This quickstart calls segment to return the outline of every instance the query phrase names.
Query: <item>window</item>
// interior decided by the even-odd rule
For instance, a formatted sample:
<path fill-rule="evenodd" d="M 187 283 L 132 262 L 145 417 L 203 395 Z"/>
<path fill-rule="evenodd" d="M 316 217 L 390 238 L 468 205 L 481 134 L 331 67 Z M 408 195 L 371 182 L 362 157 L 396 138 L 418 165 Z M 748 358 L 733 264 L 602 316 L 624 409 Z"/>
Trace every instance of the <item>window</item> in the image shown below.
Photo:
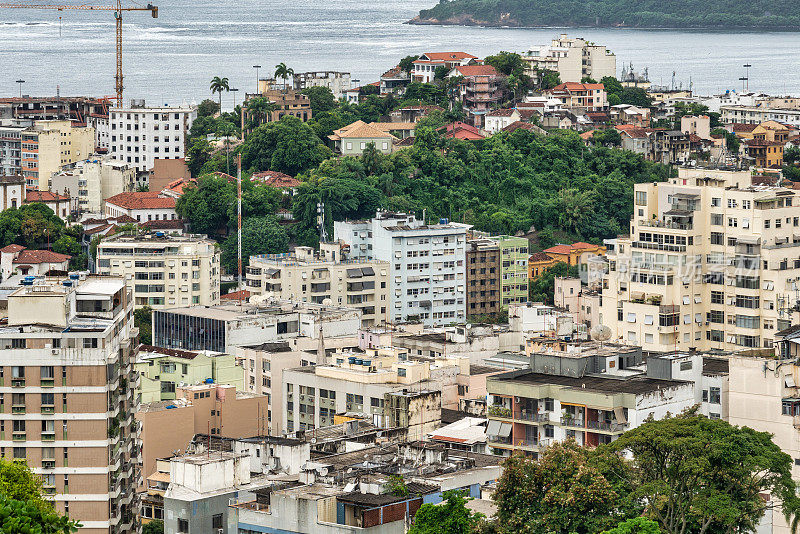
<path fill-rule="evenodd" d="M 222 529 L 223 527 L 223 514 L 216 514 L 212 516 L 212 527 L 215 531 L 218 529 Z"/>
<path fill-rule="evenodd" d="M 721 226 L 724 224 L 723 221 L 723 216 L 720 214 L 711 214 L 711 225 L 714 225 Z"/>
<path fill-rule="evenodd" d="M 177 529 L 178 533 L 185 534 L 189 532 L 188 521 L 184 519 L 179 518 L 178 521 L 178 527 Z"/>
<path fill-rule="evenodd" d="M 709 403 L 714 404 L 721 404 L 721 391 L 719 387 L 709 387 Z"/>
<path fill-rule="evenodd" d="M 724 243 L 724 235 L 723 233 L 715 232 L 711 232 L 710 236 L 710 240 L 712 245 L 723 245 Z"/>
<path fill-rule="evenodd" d="M 711 303 L 716 304 L 723 304 L 724 297 L 724 293 L 720 291 L 711 291 Z"/>

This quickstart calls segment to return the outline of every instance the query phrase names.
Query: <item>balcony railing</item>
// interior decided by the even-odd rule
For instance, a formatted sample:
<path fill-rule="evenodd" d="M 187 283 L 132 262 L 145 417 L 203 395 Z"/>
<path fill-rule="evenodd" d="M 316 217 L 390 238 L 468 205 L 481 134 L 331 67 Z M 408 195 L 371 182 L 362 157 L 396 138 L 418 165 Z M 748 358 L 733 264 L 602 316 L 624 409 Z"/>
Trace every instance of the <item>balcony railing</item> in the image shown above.
<path fill-rule="evenodd" d="M 583 428 L 585 427 L 584 421 L 582 418 L 566 417 L 561 417 L 561 424 L 564 426 Z"/>
<path fill-rule="evenodd" d="M 501 406 L 490 406 L 488 410 L 489 415 L 491 416 L 507 418 L 512 418 L 512 413 L 511 409 Z"/>
<path fill-rule="evenodd" d="M 550 414 L 546 412 L 540 413 L 526 410 L 522 410 L 514 415 L 514 419 L 537 422 L 550 422 Z"/>
<path fill-rule="evenodd" d="M 512 444 L 512 438 L 509 436 L 497 436 L 487 435 L 487 441 L 493 443 L 508 444 Z"/>
<path fill-rule="evenodd" d="M 623 431 L 630 427 L 628 423 L 607 422 L 599 421 L 588 421 L 586 427 L 588 429 L 604 431 L 609 432 L 614 432 Z"/>

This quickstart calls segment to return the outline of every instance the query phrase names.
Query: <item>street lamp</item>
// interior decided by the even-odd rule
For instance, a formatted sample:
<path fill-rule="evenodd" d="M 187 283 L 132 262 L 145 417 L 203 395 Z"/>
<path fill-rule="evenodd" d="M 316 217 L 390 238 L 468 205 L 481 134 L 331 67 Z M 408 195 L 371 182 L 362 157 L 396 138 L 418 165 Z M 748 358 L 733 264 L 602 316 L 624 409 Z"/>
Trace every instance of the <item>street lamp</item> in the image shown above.
<path fill-rule="evenodd" d="M 256 94 L 258 94 L 258 84 L 259 80 L 258 71 L 261 67 L 261 65 L 253 65 L 253 68 L 256 69 L 256 79 L 257 83 L 256 88 Z"/>
<path fill-rule="evenodd" d="M 746 69 L 746 73 L 747 89 L 746 89 L 749 93 L 749 68 L 753 67 L 752 66 L 751 64 L 747 63 L 742 66 Z"/>
<path fill-rule="evenodd" d="M 25 80 L 19 79 L 15 82 L 19 84 L 19 88 L 20 98 L 22 97 L 22 84 L 25 83 Z"/>
<path fill-rule="evenodd" d="M 239 89 L 237 88 L 230 88 L 229 91 L 233 93 L 233 106 L 235 112 L 236 102 L 236 91 L 237 93 Z"/>

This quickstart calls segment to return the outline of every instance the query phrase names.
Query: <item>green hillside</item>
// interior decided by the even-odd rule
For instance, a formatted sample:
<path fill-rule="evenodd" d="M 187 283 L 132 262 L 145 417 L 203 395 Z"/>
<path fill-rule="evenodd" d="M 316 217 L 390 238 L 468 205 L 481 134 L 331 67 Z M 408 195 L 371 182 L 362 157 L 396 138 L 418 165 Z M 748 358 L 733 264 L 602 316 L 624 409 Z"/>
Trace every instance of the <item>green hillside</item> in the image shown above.
<path fill-rule="evenodd" d="M 543 0 L 442 0 L 434 7 L 423 11 L 410 22 L 422 24 L 451 24 L 530 27 L 549 26 L 611 27 L 616 26 L 646 28 L 741 28 L 787 30 L 795 31 L 800 27 L 800 11 L 796 0 Z"/>

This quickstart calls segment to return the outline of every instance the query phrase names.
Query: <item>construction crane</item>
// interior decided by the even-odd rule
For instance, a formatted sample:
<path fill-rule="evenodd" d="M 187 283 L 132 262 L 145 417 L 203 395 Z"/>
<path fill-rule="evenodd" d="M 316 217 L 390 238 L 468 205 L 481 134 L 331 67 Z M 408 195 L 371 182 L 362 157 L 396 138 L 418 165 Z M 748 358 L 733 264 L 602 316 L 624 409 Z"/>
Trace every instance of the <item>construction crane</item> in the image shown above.
<path fill-rule="evenodd" d="M 4 3 L 0 2 L 0 8 L 19 9 L 38 9 L 64 11 L 72 10 L 83 11 L 113 11 L 116 23 L 116 67 L 115 86 L 117 106 L 121 107 L 123 104 L 123 81 L 122 58 L 122 16 L 123 12 L 134 11 L 149 11 L 154 19 L 158 17 L 158 7 L 151 4 L 139 7 L 122 7 L 122 0 L 116 0 L 115 5 L 89 5 L 87 4 L 75 5 L 8 3 Z"/>

